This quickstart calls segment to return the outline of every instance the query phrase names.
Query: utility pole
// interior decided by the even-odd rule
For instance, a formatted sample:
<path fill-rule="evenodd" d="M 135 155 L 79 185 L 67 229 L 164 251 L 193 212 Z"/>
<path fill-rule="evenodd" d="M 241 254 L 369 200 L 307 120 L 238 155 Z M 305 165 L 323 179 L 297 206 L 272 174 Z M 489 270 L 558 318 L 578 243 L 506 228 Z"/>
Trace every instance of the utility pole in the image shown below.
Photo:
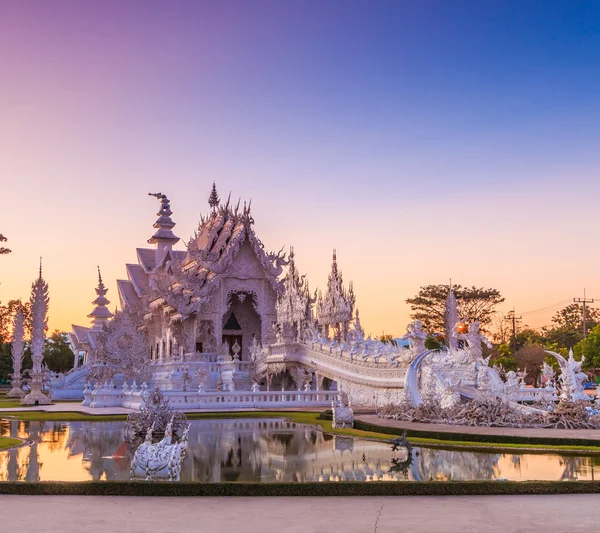
<path fill-rule="evenodd" d="M 584 339 L 587 335 L 586 312 L 586 304 L 589 303 L 594 303 L 594 299 L 586 299 L 585 294 L 585 287 L 584 289 L 584 294 L 583 298 L 573 298 L 574 303 L 582 303 L 583 305 L 583 333 Z"/>
<path fill-rule="evenodd" d="M 503 318 L 512 322 L 512 326 L 513 348 L 513 356 L 515 355 L 517 350 L 516 327 L 516 323 L 522 320 L 522 316 L 517 316 L 516 317 L 514 307 L 513 310 L 509 311 L 508 315 Z"/>

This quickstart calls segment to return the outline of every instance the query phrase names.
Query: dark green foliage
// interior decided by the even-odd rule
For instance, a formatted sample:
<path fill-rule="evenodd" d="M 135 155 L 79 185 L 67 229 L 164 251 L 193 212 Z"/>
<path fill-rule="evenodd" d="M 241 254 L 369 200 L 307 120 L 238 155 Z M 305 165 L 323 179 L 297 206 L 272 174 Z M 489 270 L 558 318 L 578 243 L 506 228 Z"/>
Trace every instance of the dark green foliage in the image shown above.
<path fill-rule="evenodd" d="M 600 366 L 600 324 L 591 330 L 586 338 L 580 341 L 574 348 L 574 352 L 576 360 L 581 360 L 581 356 L 585 356 L 585 360 L 582 368 L 587 371 L 592 371 L 593 373 L 597 373 Z"/>
<path fill-rule="evenodd" d="M 460 285 L 452 285 L 457 301 L 459 318 L 465 318 L 471 321 L 479 320 L 482 332 L 486 331 L 486 326 L 490 324 L 495 311 L 496 306 L 504 301 L 499 291 L 491 288 L 464 287 Z M 431 285 L 421 287 L 416 297 L 405 300 L 411 306 L 412 318 L 421 320 L 426 329 L 433 332 L 444 332 L 444 320 L 446 300 L 449 289 L 449 285 Z"/>
<path fill-rule="evenodd" d="M 407 431 L 408 437 L 432 439 L 450 441 L 448 440 L 486 443 L 511 444 L 561 446 L 583 446 L 600 447 L 600 440 L 580 438 L 531 437 L 495 434 L 491 435 L 487 434 L 463 433 L 451 431 L 418 430 L 408 429 Z M 404 428 L 382 426 L 365 422 L 359 420 L 355 420 L 354 425 L 354 429 L 392 435 L 402 435 L 405 430 Z"/>
<path fill-rule="evenodd" d="M 52 334 L 45 342 L 44 349 L 44 362 L 51 371 L 60 372 L 66 372 L 73 367 L 74 359 L 74 354 L 70 347 L 67 334 L 56 330 Z M 10 380 L 9 374 L 12 374 L 12 363 L 11 346 L 9 342 L 0 344 L 0 383 L 4 383 Z M 31 353 L 30 343 L 26 341 L 24 350 L 22 367 L 24 371 L 32 368 Z"/>
<path fill-rule="evenodd" d="M 94 482 L 40 482 L 34 483 L 12 482 L 0 482 L 0 494 L 41 495 L 104 495 L 127 496 L 256 496 L 402 496 L 489 495 L 562 494 L 600 493 L 600 481 L 560 481 L 556 482 L 538 481 L 528 482 L 462 481 L 442 482 L 438 481 L 416 482 L 341 482 L 319 483 L 194 483 L 169 482 L 151 483 L 142 481 L 130 482 L 115 482 L 98 481 Z"/>
<path fill-rule="evenodd" d="M 11 250 L 5 247 L 1 246 L 0 247 L 0 255 L 4 255 L 12 252 L 11 251 Z M 0 233 L 0 242 L 5 242 L 8 240 L 7 239 L 4 235 Z"/>
<path fill-rule="evenodd" d="M 44 361 L 50 370 L 57 372 L 66 372 L 72 368 L 74 363 L 74 354 L 70 347 L 67 334 L 66 333 L 55 330 L 50 337 L 46 340 L 44 348 Z"/>

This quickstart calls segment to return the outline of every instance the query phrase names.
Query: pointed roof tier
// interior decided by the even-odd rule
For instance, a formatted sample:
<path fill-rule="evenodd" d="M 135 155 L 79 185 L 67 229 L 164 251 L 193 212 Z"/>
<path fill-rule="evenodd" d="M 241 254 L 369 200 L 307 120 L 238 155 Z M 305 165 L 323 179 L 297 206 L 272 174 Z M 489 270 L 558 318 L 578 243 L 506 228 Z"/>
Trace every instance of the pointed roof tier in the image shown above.
<path fill-rule="evenodd" d="M 311 298 L 308 283 L 304 277 L 300 275 L 295 262 L 295 256 L 293 247 L 291 247 L 289 257 L 288 272 L 283 281 L 283 292 L 279 295 L 277 303 L 277 317 L 280 324 L 295 324 L 306 322 L 310 317 L 311 307 L 314 302 Z"/>
<path fill-rule="evenodd" d="M 332 269 L 328 279 L 327 290 L 324 297 L 320 297 L 317 305 L 318 311 L 318 319 L 320 324 L 334 326 L 338 324 L 348 323 L 352 320 L 355 301 L 352 282 L 349 285 L 348 291 L 344 288 L 342 274 L 338 269 L 336 251 L 334 250 L 333 254 Z"/>
<path fill-rule="evenodd" d="M 150 196 L 153 196 L 161 200 L 161 208 L 157 214 L 159 217 L 153 227 L 157 229 L 153 236 L 148 241 L 149 244 L 161 244 L 171 246 L 181 240 L 172 232 L 172 228 L 176 225 L 171 218 L 172 212 L 170 208 L 170 203 L 166 195 L 159 193 L 149 193 Z"/>
<path fill-rule="evenodd" d="M 96 306 L 87 317 L 92 319 L 92 326 L 91 330 L 98 331 L 102 329 L 104 323 L 114 316 L 107 306 L 110 302 L 105 296 L 108 291 L 102 280 L 99 266 L 98 269 L 98 287 L 95 289 L 97 297 L 92 303 Z"/>

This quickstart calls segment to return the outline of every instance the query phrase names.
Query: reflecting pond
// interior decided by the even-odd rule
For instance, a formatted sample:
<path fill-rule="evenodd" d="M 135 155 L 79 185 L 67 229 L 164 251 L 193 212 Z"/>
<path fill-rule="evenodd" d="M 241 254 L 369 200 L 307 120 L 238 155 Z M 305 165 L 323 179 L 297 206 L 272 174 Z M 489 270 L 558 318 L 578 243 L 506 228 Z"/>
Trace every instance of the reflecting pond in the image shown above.
<path fill-rule="evenodd" d="M 197 420 L 191 422 L 188 452 L 183 464 L 182 481 L 203 482 L 237 481 L 268 482 L 328 481 L 431 480 L 561 480 L 594 479 L 594 467 L 600 458 L 585 456 L 565 456 L 550 454 L 483 453 L 415 447 L 411 458 L 392 452 L 387 443 L 327 435 L 311 427 L 275 418 L 231 419 Z M 0 435 L 18 437 L 30 440 L 32 444 L 17 449 L 0 452 L 0 481 L 47 481 L 128 480 L 129 476 L 130 453 L 123 437 L 124 422 L 54 422 L 1 420 Z"/>

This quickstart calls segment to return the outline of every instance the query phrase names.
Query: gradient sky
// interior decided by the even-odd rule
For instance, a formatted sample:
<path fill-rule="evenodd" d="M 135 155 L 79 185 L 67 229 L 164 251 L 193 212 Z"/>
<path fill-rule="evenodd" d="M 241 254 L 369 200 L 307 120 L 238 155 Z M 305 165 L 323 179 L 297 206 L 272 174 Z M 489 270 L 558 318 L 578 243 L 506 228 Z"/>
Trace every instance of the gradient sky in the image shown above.
<path fill-rule="evenodd" d="M 498 288 L 506 298 L 502 311 L 532 312 L 586 294 L 600 298 L 600 252 L 597 242 L 600 154 L 600 3 L 579 1 L 294 1 L 60 1 L 0 0 L 0 176 L 3 194 L 0 227 L 14 253 L 0 258 L 0 301 L 27 296 L 41 255 L 51 293 L 50 328 L 69 329 L 71 323 L 87 324 L 99 263 L 114 305 L 118 301 L 115 279 L 125 277 L 124 263 L 135 261 L 135 249 L 150 237 L 158 203 L 146 193 L 162 191 L 171 198 L 177 235 L 186 240 L 194 231 L 214 179 L 221 195 L 252 199 L 257 233 L 270 250 L 294 244 L 300 269 L 307 273 L 312 287 L 324 287 L 334 246 L 346 281 L 353 279 L 364 326 L 372 333 L 403 334 L 410 312 L 404 301 L 422 285 L 448 282 Z M 524 316 L 531 327 L 549 324 L 553 309 Z"/>

